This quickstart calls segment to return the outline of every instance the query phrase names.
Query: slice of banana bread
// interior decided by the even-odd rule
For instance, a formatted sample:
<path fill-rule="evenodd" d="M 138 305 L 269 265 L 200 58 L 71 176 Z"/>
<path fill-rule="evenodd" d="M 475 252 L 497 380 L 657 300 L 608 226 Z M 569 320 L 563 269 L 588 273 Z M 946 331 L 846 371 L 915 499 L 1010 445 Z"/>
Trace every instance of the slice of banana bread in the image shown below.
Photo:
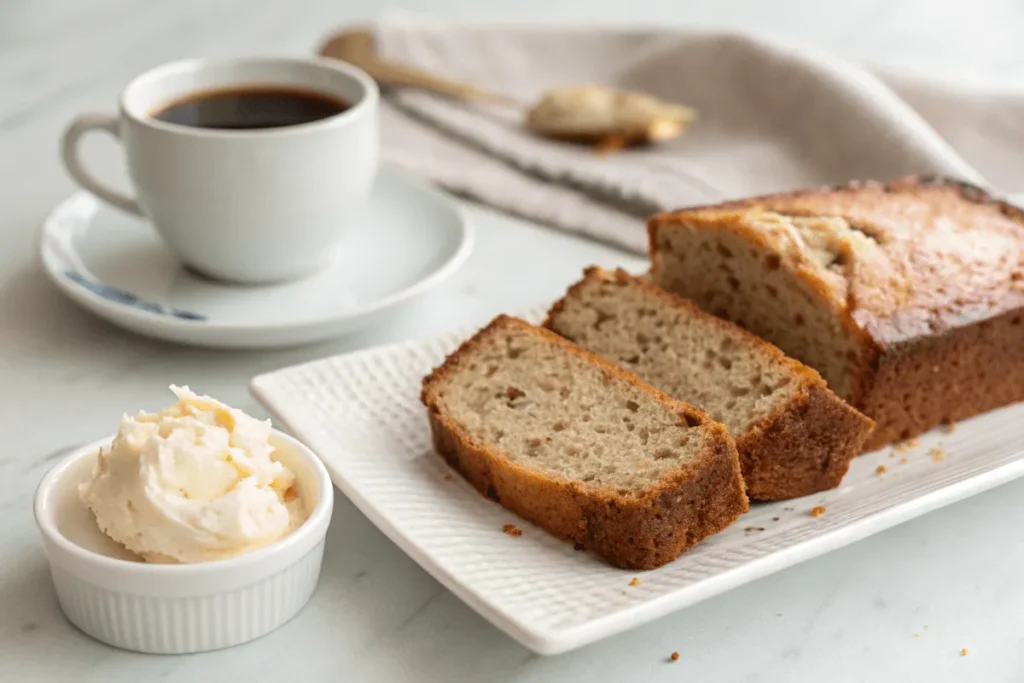
<path fill-rule="evenodd" d="M 874 426 L 872 422 L 829 391 L 820 376 L 813 370 L 785 356 L 780 350 L 736 326 L 702 311 L 692 303 L 621 271 L 610 272 L 594 267 L 551 309 L 546 326 L 590 351 L 625 368 L 664 393 L 705 409 L 713 419 L 724 423 L 737 443 L 747 494 L 753 499 L 776 500 L 801 496 L 837 486 Z"/>
<path fill-rule="evenodd" d="M 465 343 L 423 381 L 422 402 L 427 406 L 436 450 L 479 491 L 559 537 L 583 546 L 620 568 L 649 569 L 669 562 L 693 545 L 728 526 L 748 508 L 735 447 L 724 426 L 712 421 L 703 411 L 674 400 L 549 331 L 514 318 L 501 315 Z"/>
<path fill-rule="evenodd" d="M 946 421 L 960 420 L 1024 398 L 1024 212 L 969 185 L 939 178 L 909 178 L 887 183 L 866 182 L 748 199 L 721 205 L 680 210 L 653 217 L 649 223 L 653 281 L 688 298 L 706 310 L 742 325 L 820 372 L 831 389 L 878 423 L 869 448 L 908 438 Z"/>

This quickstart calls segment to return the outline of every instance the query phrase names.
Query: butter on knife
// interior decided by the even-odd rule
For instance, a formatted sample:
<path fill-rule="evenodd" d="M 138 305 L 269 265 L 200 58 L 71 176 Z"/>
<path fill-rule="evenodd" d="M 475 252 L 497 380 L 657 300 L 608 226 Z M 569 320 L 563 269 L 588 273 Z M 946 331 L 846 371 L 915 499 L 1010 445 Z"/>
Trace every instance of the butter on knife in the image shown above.
<path fill-rule="evenodd" d="M 696 111 L 690 107 L 666 102 L 642 93 L 618 90 L 602 86 L 588 85 L 549 90 L 527 113 L 525 126 L 536 134 L 562 140 L 597 144 L 601 146 L 624 146 L 669 140 L 679 137 L 696 116 Z"/>

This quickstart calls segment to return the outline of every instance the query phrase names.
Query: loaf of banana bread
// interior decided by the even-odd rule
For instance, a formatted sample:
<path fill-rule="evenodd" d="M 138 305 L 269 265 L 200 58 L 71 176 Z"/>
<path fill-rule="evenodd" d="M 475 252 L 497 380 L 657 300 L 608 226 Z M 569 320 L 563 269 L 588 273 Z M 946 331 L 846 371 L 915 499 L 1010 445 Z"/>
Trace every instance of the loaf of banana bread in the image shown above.
<path fill-rule="evenodd" d="M 706 310 L 745 327 L 820 372 L 831 389 L 878 423 L 869 447 L 912 437 L 942 422 L 958 420 L 1024 399 L 1024 212 L 971 185 L 939 178 L 913 177 L 886 183 L 860 182 L 838 187 L 779 194 L 659 214 L 648 221 L 653 281 L 668 290 L 687 297 Z"/>

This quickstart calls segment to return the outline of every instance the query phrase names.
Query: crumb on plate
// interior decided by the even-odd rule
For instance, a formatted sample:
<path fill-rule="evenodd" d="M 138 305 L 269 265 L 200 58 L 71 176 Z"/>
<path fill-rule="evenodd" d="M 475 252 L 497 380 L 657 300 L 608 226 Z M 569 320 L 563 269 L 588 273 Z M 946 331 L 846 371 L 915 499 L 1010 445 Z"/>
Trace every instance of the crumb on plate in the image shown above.
<path fill-rule="evenodd" d="M 901 458 L 900 463 L 902 464 L 906 464 L 908 461 L 908 459 L 904 457 L 905 458 Z"/>
<path fill-rule="evenodd" d="M 502 526 L 502 531 L 506 534 L 513 537 L 518 537 L 522 536 L 522 530 L 518 528 L 515 524 L 506 524 Z"/>
<path fill-rule="evenodd" d="M 642 583 L 638 577 L 634 577 L 629 583 L 628 585 L 632 587 L 638 586 Z"/>
<path fill-rule="evenodd" d="M 956 430 L 957 424 L 955 420 L 949 419 L 943 422 L 943 428 L 946 433 L 951 433 Z"/>
<path fill-rule="evenodd" d="M 901 452 L 917 447 L 920 443 L 918 439 L 912 438 L 896 443 L 893 447 L 894 452 Z"/>
<path fill-rule="evenodd" d="M 747 533 L 764 531 L 765 529 L 764 527 L 752 526 L 748 526 L 743 529 Z"/>
<path fill-rule="evenodd" d="M 443 476 L 444 481 L 449 481 L 447 482 L 453 481 L 453 477 L 451 473 L 447 473 Z"/>
<path fill-rule="evenodd" d="M 780 517 L 773 517 L 772 520 L 773 522 L 777 522 L 780 521 Z"/>
<path fill-rule="evenodd" d="M 944 449 L 940 448 L 934 448 L 929 451 L 929 454 L 934 462 L 940 462 L 944 459 L 945 453 Z"/>
<path fill-rule="evenodd" d="M 621 136 L 613 136 L 606 137 L 596 145 L 595 150 L 596 156 L 603 157 L 609 156 L 629 146 L 629 141 L 625 138 Z"/>
<path fill-rule="evenodd" d="M 883 464 L 881 464 L 877 466 L 876 470 L 876 474 L 880 475 L 885 473 L 887 470 L 886 466 Z"/>
<path fill-rule="evenodd" d="M 826 511 L 826 507 L 818 505 L 820 506 L 816 506 L 810 510 L 810 515 L 816 518 L 822 516 Z"/>
<path fill-rule="evenodd" d="M 966 656 L 970 653 L 969 652 L 968 648 L 962 648 L 960 652 L 960 654 L 962 657 Z"/>
<path fill-rule="evenodd" d="M 680 656 L 678 652 L 679 651 L 675 651 L 671 653 L 670 657 L 671 661 L 678 661 Z"/>

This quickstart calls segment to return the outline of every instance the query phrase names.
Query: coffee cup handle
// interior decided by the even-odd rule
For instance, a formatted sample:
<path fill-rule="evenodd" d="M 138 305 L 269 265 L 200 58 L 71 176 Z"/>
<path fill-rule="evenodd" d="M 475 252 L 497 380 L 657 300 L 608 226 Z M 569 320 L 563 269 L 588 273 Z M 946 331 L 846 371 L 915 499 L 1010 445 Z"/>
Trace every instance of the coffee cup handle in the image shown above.
<path fill-rule="evenodd" d="M 61 151 L 63 163 L 69 174 L 80 186 L 106 202 L 126 212 L 139 216 L 144 216 L 142 211 L 135 199 L 110 187 L 94 178 L 82 165 L 79 154 L 80 149 L 79 144 L 84 135 L 93 131 L 105 131 L 120 141 L 119 121 L 116 117 L 104 114 L 84 114 L 75 118 L 65 130 L 61 142 Z"/>

